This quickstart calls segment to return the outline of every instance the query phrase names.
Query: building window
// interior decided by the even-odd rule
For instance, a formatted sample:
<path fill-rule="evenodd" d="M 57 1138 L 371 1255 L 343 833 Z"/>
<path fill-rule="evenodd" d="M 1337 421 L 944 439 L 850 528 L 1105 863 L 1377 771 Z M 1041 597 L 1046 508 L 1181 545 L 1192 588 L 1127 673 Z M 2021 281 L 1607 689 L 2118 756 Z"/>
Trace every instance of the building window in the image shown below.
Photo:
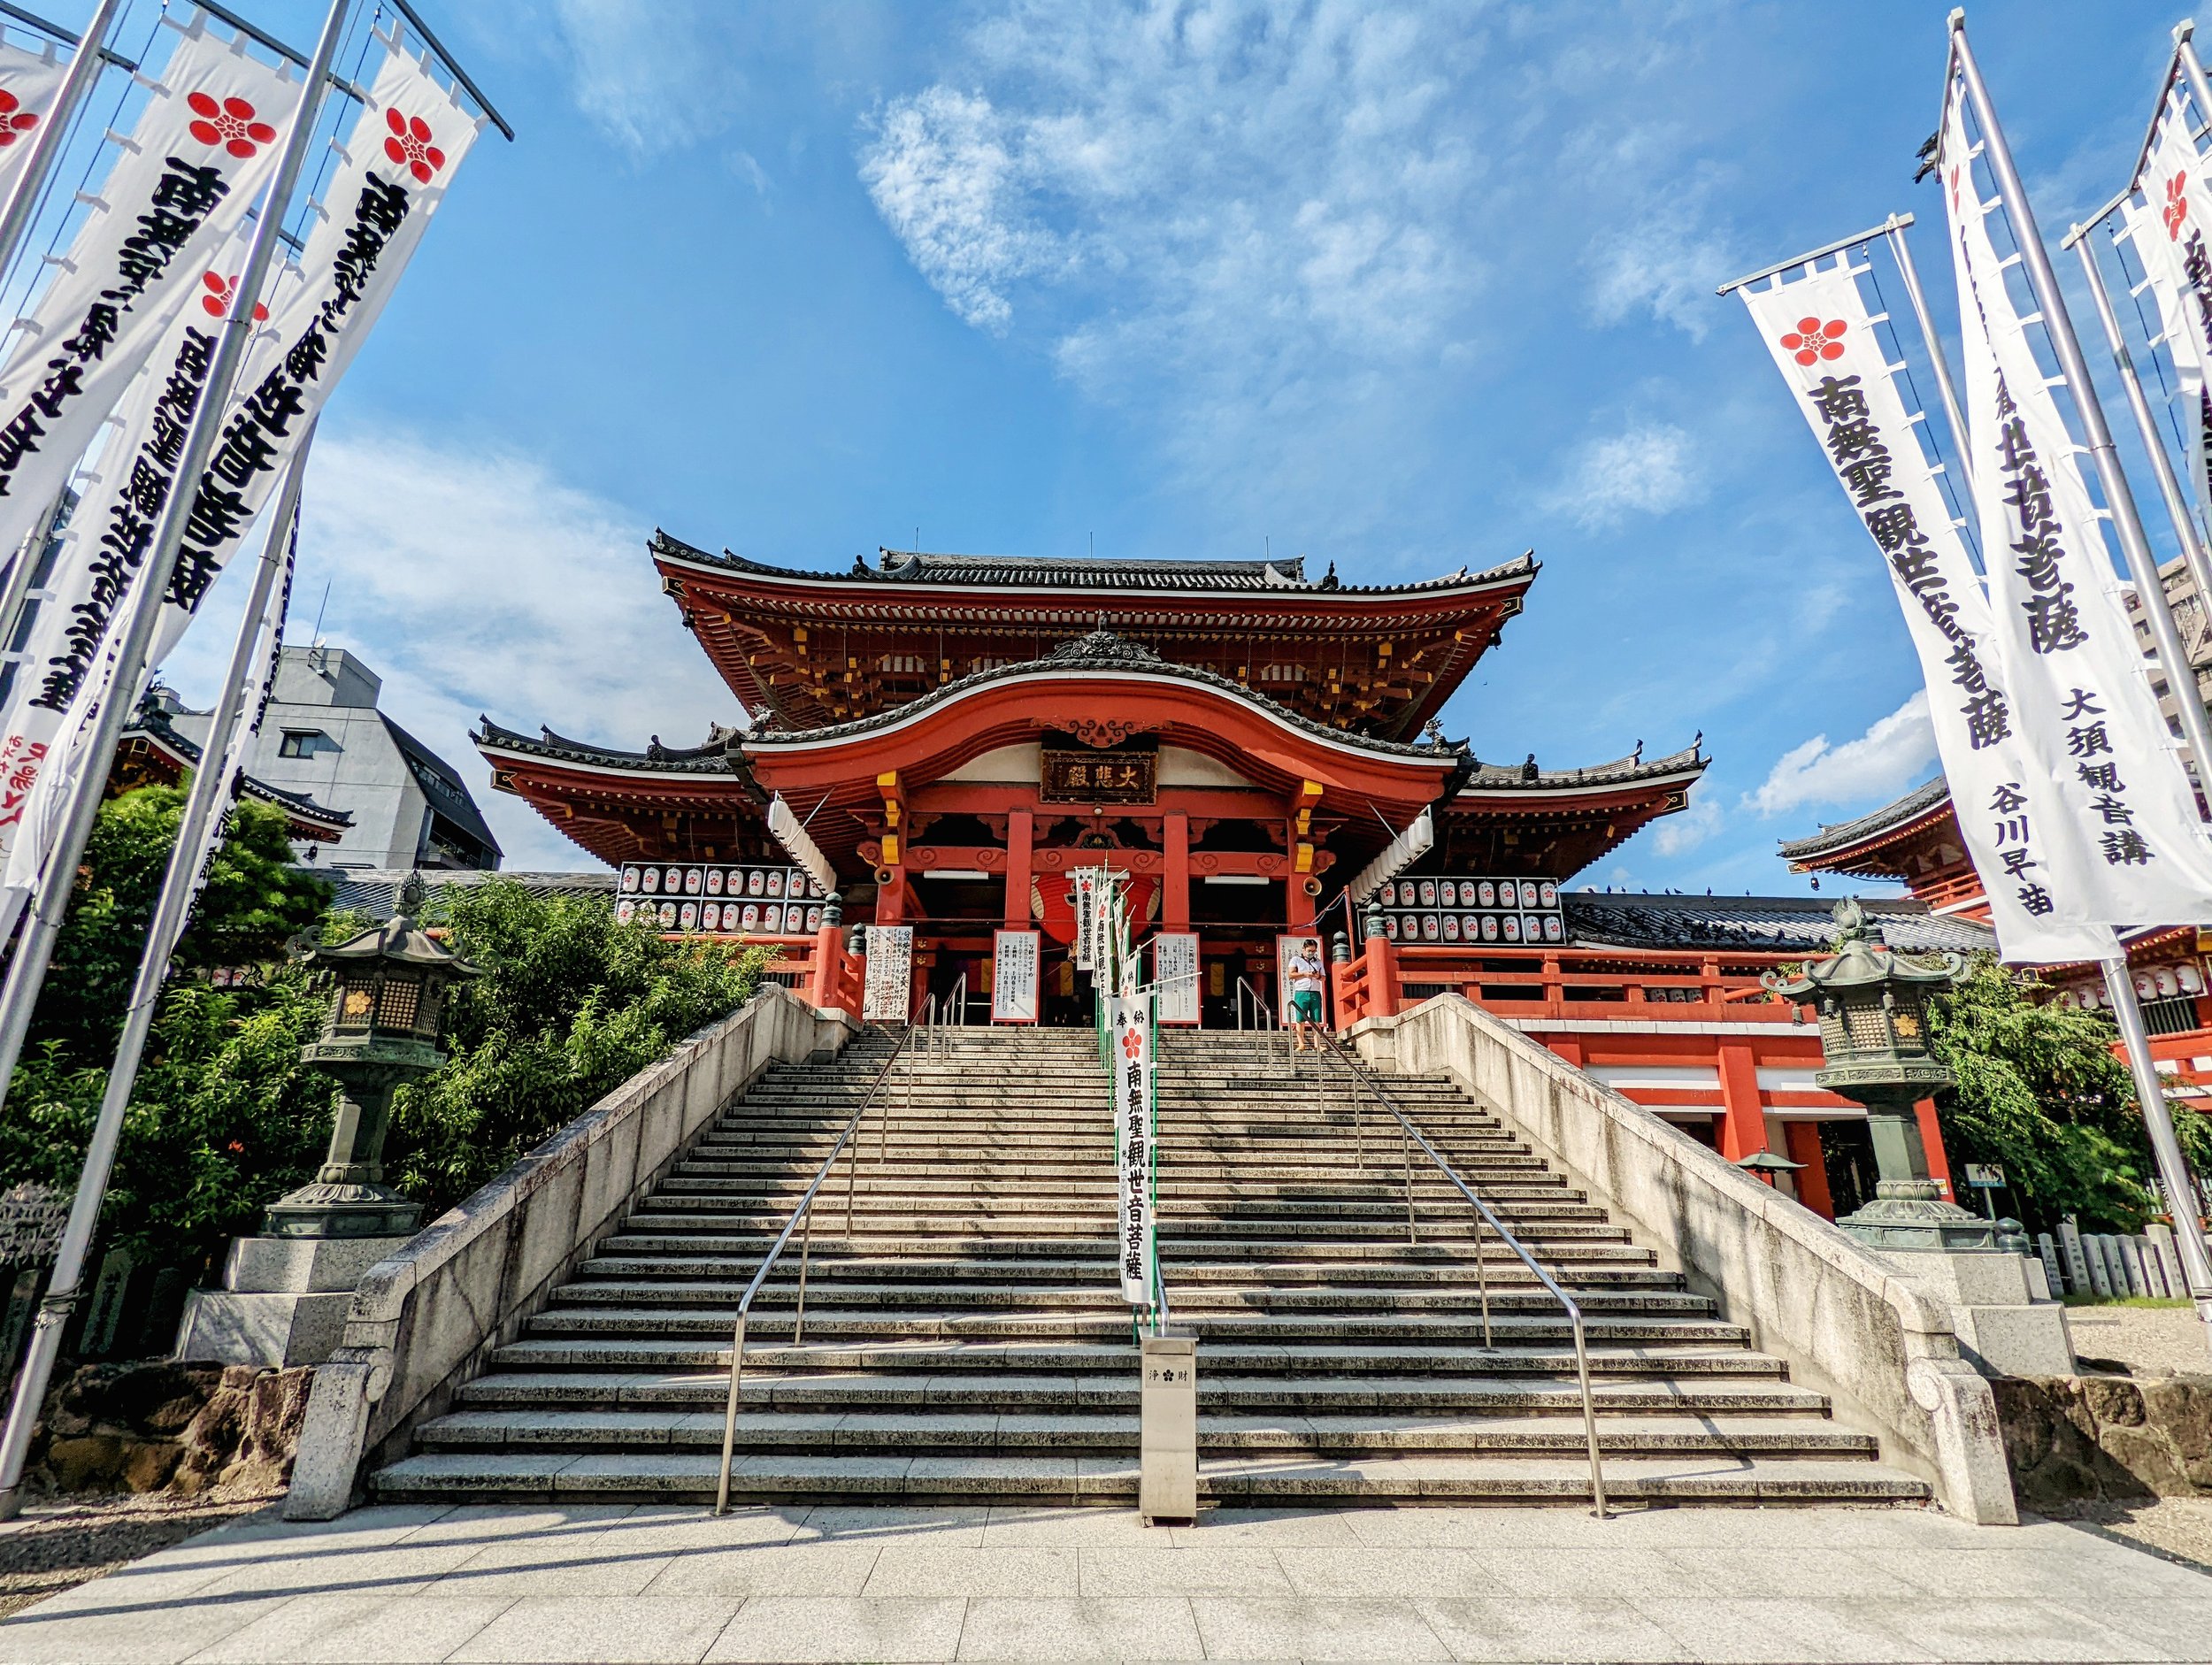
<path fill-rule="evenodd" d="M 321 731 L 301 731 L 285 730 L 280 740 L 279 754 L 281 757 L 309 759 L 324 753 L 336 752 L 342 749 L 336 741 Z"/>

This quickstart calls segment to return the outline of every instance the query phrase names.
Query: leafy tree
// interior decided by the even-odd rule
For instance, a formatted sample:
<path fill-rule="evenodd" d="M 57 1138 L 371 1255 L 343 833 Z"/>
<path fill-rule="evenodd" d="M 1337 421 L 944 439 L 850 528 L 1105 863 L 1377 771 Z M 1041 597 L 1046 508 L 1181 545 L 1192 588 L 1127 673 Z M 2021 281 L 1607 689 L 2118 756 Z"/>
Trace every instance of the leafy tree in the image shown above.
<path fill-rule="evenodd" d="M 185 794 L 175 787 L 149 786 L 123 794 L 102 806 L 30 1031 L 31 1044 L 58 1043 L 61 1058 L 78 1066 L 103 1066 L 111 1058 L 182 811 Z M 319 920 L 329 901 L 327 882 L 294 867 L 285 817 L 273 807 L 245 799 L 237 803 L 174 962 L 186 970 L 257 964 L 279 958 L 286 940 Z"/>
<path fill-rule="evenodd" d="M 2134 1231 L 2162 1205 L 2149 1184 L 2154 1173 L 2129 1070 L 2112 1049 L 2117 1032 L 2108 1016 L 2038 998 L 2044 986 L 2033 977 L 2008 971 L 1989 955 L 1977 956 L 1954 989 L 1933 1002 L 1930 1048 L 1956 1076 L 1956 1086 L 1938 1101 L 1947 1147 L 1955 1166 L 1968 1162 L 2001 1162 L 2035 1226 L 2050 1226 L 2063 1214 L 2078 1214 L 2085 1228 Z M 2212 1156 L 2212 1120 L 2184 1109 L 2176 1113 L 2185 1148 L 2200 1174 Z"/>
<path fill-rule="evenodd" d="M 164 994 L 128 1111 L 102 1224 L 104 1238 L 145 1259 L 195 1265 L 219 1254 L 227 1237 L 256 1229 L 261 1207 L 310 1176 L 326 1139 L 335 1083 L 300 1064 L 296 1050 L 319 1025 L 322 999 L 304 972 L 286 968 L 264 986 L 219 991 L 187 976 Z M 0 1182 L 38 1181 L 67 1192 L 76 1185 L 159 887 L 182 815 L 183 792 L 157 786 L 127 793 L 102 806 L 0 1125 Z M 330 893 L 325 881 L 293 868 L 284 816 L 268 805 L 239 802 L 175 960 L 183 970 L 277 960 L 286 940 L 320 917 Z"/>
<path fill-rule="evenodd" d="M 397 1094 L 386 1163 L 395 1184 L 434 1214 L 465 1197 L 686 1036 L 735 1009 L 751 994 L 770 953 L 759 948 L 734 951 L 712 942 L 672 943 L 642 922 L 619 923 L 605 898 L 543 897 L 509 879 L 443 891 L 438 902 L 449 947 L 485 973 L 457 986 L 447 1008 L 449 1064 Z"/>

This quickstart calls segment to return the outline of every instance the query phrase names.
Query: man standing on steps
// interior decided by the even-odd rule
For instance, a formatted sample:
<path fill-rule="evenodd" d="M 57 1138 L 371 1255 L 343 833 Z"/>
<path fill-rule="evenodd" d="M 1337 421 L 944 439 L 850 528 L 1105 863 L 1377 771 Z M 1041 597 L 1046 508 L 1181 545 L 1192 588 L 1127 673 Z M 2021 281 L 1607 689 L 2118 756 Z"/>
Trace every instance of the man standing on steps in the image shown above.
<path fill-rule="evenodd" d="M 1295 1050 L 1306 1050 L 1310 1031 L 1315 1051 L 1322 1047 L 1317 1032 L 1324 1020 L 1325 968 L 1317 938 L 1300 940 L 1286 968 L 1291 988 L 1291 1010 Z"/>

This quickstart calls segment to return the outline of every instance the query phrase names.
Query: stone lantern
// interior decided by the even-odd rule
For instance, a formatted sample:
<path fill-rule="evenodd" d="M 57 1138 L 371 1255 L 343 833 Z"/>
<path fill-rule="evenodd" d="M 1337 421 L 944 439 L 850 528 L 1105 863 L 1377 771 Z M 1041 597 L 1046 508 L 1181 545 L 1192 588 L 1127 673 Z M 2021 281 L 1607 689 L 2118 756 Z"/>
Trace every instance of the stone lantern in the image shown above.
<path fill-rule="evenodd" d="M 442 1064 L 446 993 L 454 982 L 479 973 L 428 936 L 417 924 L 426 894 L 419 875 L 411 875 L 398 895 L 395 917 L 342 944 L 310 949 L 303 957 L 334 972 L 334 994 L 321 1035 L 302 1049 L 302 1058 L 340 1079 L 342 1096 L 325 1161 L 313 1180 L 266 1208 L 263 1235 L 234 1239 L 220 1291 L 196 1292 L 188 1298 L 177 1348 L 179 1359 L 281 1367 L 325 1362 L 337 1344 L 355 1285 L 366 1270 L 403 1244 L 418 1228 L 421 1208 L 385 1184 L 381 1157 L 397 1086 Z"/>
<path fill-rule="evenodd" d="M 1855 898 L 1845 898 L 1832 910 L 1839 932 L 1829 957 L 1808 963 L 1795 978 L 1766 973 L 1767 987 L 1817 1012 L 1825 1063 L 1815 1077 L 1816 1084 L 1866 1106 L 1878 1175 L 1876 1199 L 1838 1224 L 1871 1247 L 1910 1250 L 1986 1250 L 1997 1247 L 1993 1224 L 1944 1200 L 1940 1185 L 1931 1173 L 1914 1104 L 1952 1083 L 1952 1073 L 1927 1049 L 1929 999 L 1952 985 L 1963 965 L 1956 954 L 1905 956 L 1891 952 Z"/>
<path fill-rule="evenodd" d="M 326 1159 L 313 1181 L 268 1207 L 265 1232 L 274 1238 L 348 1239 L 412 1235 L 421 1208 L 383 1184 L 382 1148 L 388 1128 L 391 1101 L 399 1085 L 442 1065 L 445 995 L 449 984 L 479 973 L 423 932 L 415 921 L 427 896 L 419 874 L 409 875 L 392 919 L 338 945 L 311 948 L 304 958 L 334 972 L 334 997 L 321 1038 L 302 1050 L 302 1060 L 339 1078 L 343 1091 Z"/>
<path fill-rule="evenodd" d="M 1993 1374 L 2070 1375 L 2075 1364 L 2061 1308 L 2039 1289 L 2016 1222 L 1989 1222 L 1945 1200 L 1930 1170 L 1914 1104 L 1954 1081 L 1951 1073 L 1927 1048 L 1930 999 L 1954 983 L 1963 965 L 1957 955 L 1901 955 L 1890 950 L 1855 900 L 1847 898 L 1833 908 L 1839 932 L 1830 956 L 1807 964 L 1794 978 L 1767 973 L 1769 988 L 1817 1012 L 1825 1058 L 1815 1083 L 1866 1106 L 1878 1173 L 1876 1198 L 1836 1224 L 1949 1307 L 1962 1355 Z"/>

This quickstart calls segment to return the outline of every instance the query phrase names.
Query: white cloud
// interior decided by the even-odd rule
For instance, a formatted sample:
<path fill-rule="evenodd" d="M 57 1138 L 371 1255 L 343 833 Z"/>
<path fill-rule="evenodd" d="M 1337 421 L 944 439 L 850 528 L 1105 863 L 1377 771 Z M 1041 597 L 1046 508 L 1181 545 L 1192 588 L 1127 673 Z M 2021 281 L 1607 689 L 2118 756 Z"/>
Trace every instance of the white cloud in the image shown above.
<path fill-rule="evenodd" d="M 1689 433 L 1670 423 L 1647 421 L 1632 423 L 1622 433 L 1592 441 L 1579 450 L 1566 480 L 1552 493 L 1551 504 L 1588 530 L 1612 526 L 1636 514 L 1662 515 L 1703 500 L 1709 488 Z"/>
<path fill-rule="evenodd" d="M 553 23 L 571 74 L 572 97 L 585 117 L 640 160 L 695 142 L 725 127 L 744 83 L 733 67 L 739 55 L 722 50 L 734 19 L 730 11 L 703 0 L 656 0 L 651 8 L 639 8 L 628 0 L 554 0 Z"/>
<path fill-rule="evenodd" d="M 480 713 L 522 730 L 541 722 L 574 737 L 640 749 L 656 727 L 669 744 L 697 744 L 711 721 L 741 721 L 741 710 L 661 594 L 644 547 L 648 529 L 615 505 L 563 485 L 536 459 L 404 436 L 324 432 L 311 461 L 289 640 L 307 641 L 326 579 L 332 583 L 324 639 L 356 652 L 384 679 L 381 709 L 461 771 L 499 837 L 510 868 L 577 869 L 591 860 L 518 799 L 489 790 L 488 771 L 466 737 Z M 211 608 L 165 671 L 188 699 L 205 704 L 227 646 L 231 604 Z"/>
<path fill-rule="evenodd" d="M 1011 280 L 1036 268 L 1048 237 L 1024 226 L 1018 165 L 1009 150 L 1009 134 L 987 99 L 937 86 L 892 104 L 878 123 L 875 140 L 862 154 L 861 175 L 880 215 L 906 247 L 918 269 L 965 323 L 1002 334 L 1013 314 L 1005 292 Z"/>
<path fill-rule="evenodd" d="M 1405 503 L 1457 461 L 1441 449 L 1471 379 L 1512 357 L 1515 309 L 1574 282 L 1571 272 L 1530 270 L 1532 250 L 1584 249 L 1586 309 L 1602 324 L 1646 310 L 1687 330 L 1701 330 L 1729 241 L 1705 210 L 1724 176 L 1694 157 L 1711 133 L 1646 113 L 1678 111 L 1685 93 L 1681 18 L 1664 8 L 1628 9 L 1594 31 L 1578 13 L 1324 0 L 1288 8 L 1262 0 L 1016 0 L 965 31 L 951 73 L 890 98 L 864 124 L 858 169 L 885 223 L 956 317 L 1041 350 L 1089 397 L 1138 413 L 1156 430 L 1170 478 L 1247 532 L 1257 515 L 1338 543 L 1387 523 L 1405 538 Z"/>
<path fill-rule="evenodd" d="M 1688 808 L 1657 821 L 1653 827 L 1653 848 L 1660 856 L 1670 857 L 1686 853 L 1702 844 L 1721 830 L 1724 818 L 1717 796 L 1710 792 L 1693 789 Z"/>
<path fill-rule="evenodd" d="M 1807 806 L 1878 802 L 1895 796 L 1923 778 L 1936 756 L 1926 692 L 1917 691 L 1895 711 L 1877 720 L 1861 737 L 1832 747 L 1824 734 L 1816 735 L 1782 755 L 1762 786 L 1743 799 L 1746 806 L 1766 817 Z"/>

